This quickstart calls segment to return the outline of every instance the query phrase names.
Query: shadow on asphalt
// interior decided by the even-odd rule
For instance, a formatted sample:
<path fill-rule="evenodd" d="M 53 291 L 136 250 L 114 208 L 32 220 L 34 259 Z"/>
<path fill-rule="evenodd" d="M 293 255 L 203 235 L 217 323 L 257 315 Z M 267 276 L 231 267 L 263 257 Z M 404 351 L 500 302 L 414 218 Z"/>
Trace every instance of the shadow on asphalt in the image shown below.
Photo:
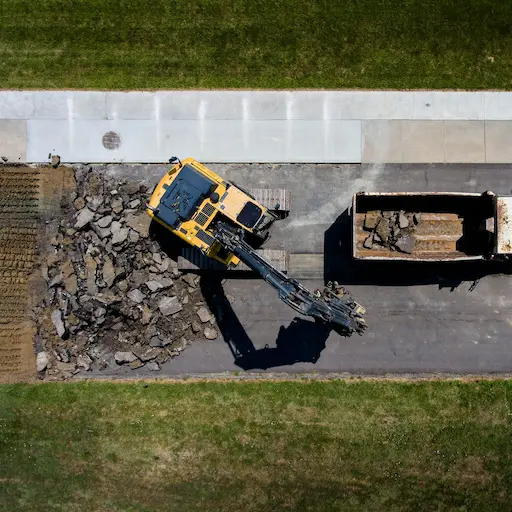
<path fill-rule="evenodd" d="M 494 274 L 512 274 L 512 262 L 482 261 L 432 263 L 418 262 L 392 262 L 362 261 L 354 260 L 352 256 L 352 217 L 348 208 L 342 213 L 325 233 L 324 238 L 324 275 L 325 281 L 336 281 L 344 285 L 408 286 L 434 284 L 438 285 L 439 289 L 450 288 L 452 291 L 464 282 L 472 282 L 470 290 L 474 289 L 481 278 Z"/>
<path fill-rule="evenodd" d="M 224 278 L 260 279 L 255 273 L 230 271 L 226 272 L 217 272 L 205 271 L 199 272 L 201 292 L 210 310 L 214 316 L 224 339 L 231 351 L 236 365 L 244 370 L 265 369 L 302 362 L 316 363 L 325 347 L 326 341 L 332 328 L 306 319 L 296 317 L 287 327 L 281 326 L 276 339 L 275 347 L 267 346 L 261 349 L 256 348 L 243 327 L 225 294 L 222 284 Z M 156 222 L 152 222 L 150 226 L 150 236 L 171 259 L 177 261 L 180 249 L 187 246 L 181 239 Z"/>
<path fill-rule="evenodd" d="M 201 290 L 209 308 L 214 315 L 225 342 L 228 344 L 234 358 L 235 364 L 244 370 L 260 369 L 264 370 L 270 368 L 304 362 L 316 363 L 326 345 L 326 341 L 331 331 L 331 327 L 300 318 L 295 318 L 288 327 L 281 326 L 276 341 L 276 347 L 265 346 L 261 349 L 256 349 L 237 316 L 223 290 L 221 277 L 213 276 L 202 276 L 200 280 Z"/>

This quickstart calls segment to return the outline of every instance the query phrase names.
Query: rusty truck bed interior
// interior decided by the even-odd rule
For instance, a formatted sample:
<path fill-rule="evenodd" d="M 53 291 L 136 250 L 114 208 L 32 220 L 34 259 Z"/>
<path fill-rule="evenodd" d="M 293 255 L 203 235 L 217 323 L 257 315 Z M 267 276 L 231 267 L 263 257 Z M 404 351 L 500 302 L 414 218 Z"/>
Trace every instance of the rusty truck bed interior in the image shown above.
<path fill-rule="evenodd" d="M 393 259 L 428 260 L 440 261 L 445 260 L 472 259 L 488 255 L 492 248 L 492 234 L 484 229 L 486 219 L 494 216 L 494 197 L 486 195 L 469 196 L 437 194 L 400 195 L 396 194 L 384 195 L 357 195 L 354 210 L 354 241 L 355 247 L 354 256 L 358 258 Z M 365 216 L 380 215 L 381 211 L 421 213 L 421 220 L 415 228 L 414 235 L 416 242 L 412 254 L 405 254 L 380 245 L 374 245 L 370 250 L 362 246 L 369 233 L 365 229 Z"/>

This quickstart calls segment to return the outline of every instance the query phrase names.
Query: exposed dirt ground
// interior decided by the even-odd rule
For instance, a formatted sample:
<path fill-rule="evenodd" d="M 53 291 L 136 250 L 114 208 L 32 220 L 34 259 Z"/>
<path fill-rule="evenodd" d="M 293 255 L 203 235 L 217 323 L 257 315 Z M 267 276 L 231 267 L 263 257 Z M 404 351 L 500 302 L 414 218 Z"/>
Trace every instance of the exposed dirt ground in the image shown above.
<path fill-rule="evenodd" d="M 33 345 L 34 335 L 34 324 L 28 313 L 41 288 L 40 279 L 33 270 L 38 267 L 39 247 L 44 237 L 46 221 L 59 211 L 64 190 L 72 190 L 74 178 L 71 170 L 63 167 L 58 169 L 2 166 L 0 171 L 0 381 L 25 380 L 35 375 L 35 361 Z"/>

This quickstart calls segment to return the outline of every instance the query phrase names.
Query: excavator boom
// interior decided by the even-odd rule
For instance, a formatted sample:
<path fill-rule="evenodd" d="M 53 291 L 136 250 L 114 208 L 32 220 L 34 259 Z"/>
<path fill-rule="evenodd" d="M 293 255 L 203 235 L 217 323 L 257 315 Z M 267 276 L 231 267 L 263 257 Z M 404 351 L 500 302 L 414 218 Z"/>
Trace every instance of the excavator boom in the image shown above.
<path fill-rule="evenodd" d="M 328 323 L 342 328 L 347 333 L 356 332 L 362 335 L 367 325 L 363 319 L 364 309 L 360 306 L 346 293 L 340 293 L 340 288 L 333 286 L 328 287 L 322 292 L 311 292 L 295 279 L 289 277 L 276 269 L 261 256 L 243 238 L 243 233 L 225 223 L 219 222 L 215 227 L 214 234 L 217 241 L 224 247 L 233 253 L 250 268 L 256 272 L 277 291 L 280 299 L 300 314 L 312 317 L 324 323 Z"/>

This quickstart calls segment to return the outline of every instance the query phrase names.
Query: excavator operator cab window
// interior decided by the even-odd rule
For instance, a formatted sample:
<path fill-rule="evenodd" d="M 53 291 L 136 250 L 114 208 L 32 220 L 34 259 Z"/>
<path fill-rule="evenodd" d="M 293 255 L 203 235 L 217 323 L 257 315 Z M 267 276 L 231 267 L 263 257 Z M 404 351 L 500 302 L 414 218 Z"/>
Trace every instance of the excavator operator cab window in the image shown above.
<path fill-rule="evenodd" d="M 247 202 L 237 217 L 237 221 L 244 226 L 250 229 L 254 228 L 261 216 L 263 212 L 261 208 L 252 202 Z"/>

